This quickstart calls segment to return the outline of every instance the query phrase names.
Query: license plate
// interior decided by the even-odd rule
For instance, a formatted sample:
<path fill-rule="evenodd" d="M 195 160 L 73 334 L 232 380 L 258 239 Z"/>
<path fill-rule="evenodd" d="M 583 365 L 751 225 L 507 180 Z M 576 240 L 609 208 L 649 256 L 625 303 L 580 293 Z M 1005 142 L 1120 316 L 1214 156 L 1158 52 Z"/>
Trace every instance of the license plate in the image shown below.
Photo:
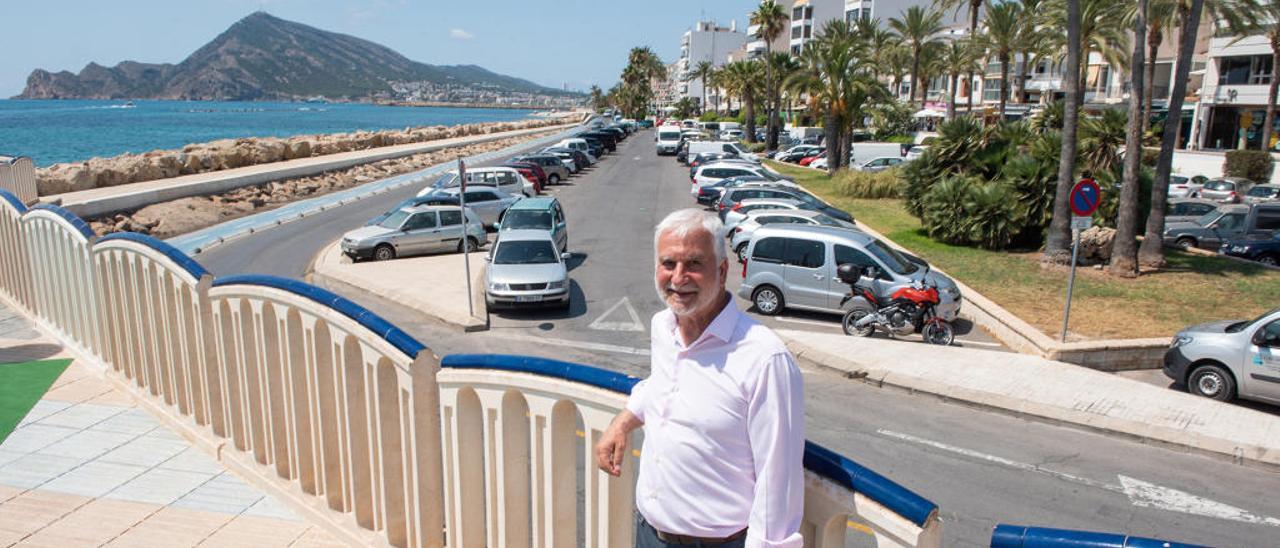
<path fill-rule="evenodd" d="M 538 302 L 542 301 L 542 295 L 520 295 L 515 298 L 516 302 Z"/>

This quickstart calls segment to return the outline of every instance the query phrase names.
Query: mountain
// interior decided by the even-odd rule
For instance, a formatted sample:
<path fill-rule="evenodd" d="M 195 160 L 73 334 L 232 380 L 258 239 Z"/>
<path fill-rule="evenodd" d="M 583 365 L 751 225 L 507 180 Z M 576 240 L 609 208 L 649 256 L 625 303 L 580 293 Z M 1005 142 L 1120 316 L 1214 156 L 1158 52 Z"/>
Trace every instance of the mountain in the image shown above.
<path fill-rule="evenodd" d="M 318 96 L 353 99 L 392 98 L 408 89 L 430 91 L 435 98 L 450 96 L 479 97 L 516 93 L 549 96 L 576 95 L 521 79 L 495 73 L 474 65 L 441 66 L 415 62 L 384 46 L 348 35 L 329 32 L 257 11 L 239 21 L 178 64 L 152 64 L 126 61 L 109 68 L 91 62 L 78 75 L 67 71 L 52 73 L 37 68 L 30 74 L 21 99 L 165 99 L 188 100 L 289 100 Z"/>

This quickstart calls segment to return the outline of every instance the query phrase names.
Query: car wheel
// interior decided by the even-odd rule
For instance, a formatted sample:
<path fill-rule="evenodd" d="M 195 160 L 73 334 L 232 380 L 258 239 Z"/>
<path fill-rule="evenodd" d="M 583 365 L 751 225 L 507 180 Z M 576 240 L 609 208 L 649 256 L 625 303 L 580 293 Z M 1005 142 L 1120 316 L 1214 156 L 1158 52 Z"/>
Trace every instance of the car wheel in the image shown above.
<path fill-rule="evenodd" d="M 1183 250 L 1187 250 L 1196 247 L 1196 242 L 1193 238 L 1187 237 L 1184 237 L 1176 239 L 1175 246 Z"/>
<path fill-rule="evenodd" d="M 396 253 L 393 247 L 388 244 L 380 244 L 375 249 L 373 255 L 374 260 L 379 261 L 384 261 L 393 259 L 396 257 Z"/>
<path fill-rule="evenodd" d="M 1225 402 L 1232 400 L 1235 395 L 1235 382 L 1230 373 L 1220 366 L 1210 364 L 1201 366 L 1193 370 L 1188 379 L 1188 391 L 1194 394 Z"/>
<path fill-rule="evenodd" d="M 1274 267 L 1278 265 L 1278 261 L 1276 256 L 1272 255 L 1263 255 L 1256 260 L 1261 264 Z"/>
<path fill-rule="evenodd" d="M 764 315 L 771 316 L 779 314 L 784 307 L 784 302 L 781 293 L 775 288 L 771 286 L 762 286 L 755 291 L 752 298 L 753 303 L 758 312 Z"/>
<path fill-rule="evenodd" d="M 556 185 L 560 184 L 560 178 L 558 174 L 552 174 L 548 176 L 548 185 Z"/>
<path fill-rule="evenodd" d="M 458 247 L 458 252 L 470 251 L 474 251 L 479 248 L 479 244 L 477 240 L 473 237 L 468 236 L 465 240 L 459 242 Z M 464 243 L 467 246 L 464 250 Z"/>
<path fill-rule="evenodd" d="M 749 242 L 743 242 L 738 245 L 734 250 L 739 259 L 742 260 L 747 250 Z"/>

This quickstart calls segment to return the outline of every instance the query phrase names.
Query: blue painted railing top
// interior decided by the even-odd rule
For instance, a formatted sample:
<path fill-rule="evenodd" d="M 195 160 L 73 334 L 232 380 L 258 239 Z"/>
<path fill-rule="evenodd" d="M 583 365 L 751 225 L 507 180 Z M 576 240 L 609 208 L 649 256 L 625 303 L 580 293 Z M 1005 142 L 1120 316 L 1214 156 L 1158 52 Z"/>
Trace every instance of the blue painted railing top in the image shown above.
<path fill-rule="evenodd" d="M 194 278 L 198 279 L 209 273 L 205 268 L 192 258 L 166 242 L 144 234 L 129 232 L 117 232 L 102 237 L 97 241 L 102 242 L 117 240 L 135 242 L 150 247 L 163 254 L 189 273 Z"/>
<path fill-rule="evenodd" d="M 298 280 L 262 274 L 244 274 L 221 277 L 215 280 L 212 286 L 217 287 L 238 284 L 270 287 L 293 293 L 329 307 L 354 320 L 378 335 L 411 358 L 416 357 L 426 346 L 381 317 L 357 304 L 331 292 Z"/>
<path fill-rule="evenodd" d="M 913 492 L 841 455 L 814 443 L 806 441 L 804 463 L 806 468 L 849 489 L 862 493 L 921 527 L 937 512 L 937 505 Z M 581 383 L 621 393 L 628 394 L 640 379 L 590 366 L 535 357 L 486 354 L 452 354 L 441 358 L 441 368 L 458 368 L 493 369 L 538 374 Z"/>
<path fill-rule="evenodd" d="M 990 546 L 994 548 L 1207 548 L 1200 545 L 1185 544 L 1141 537 L 1137 537 L 1118 534 L 1056 529 L 1019 526 L 1000 524 L 993 531 Z"/>
<path fill-rule="evenodd" d="M 96 234 L 85 221 L 73 213 L 59 206 L 51 204 L 40 204 L 31 209 L 34 210 L 47 210 L 63 218 L 81 233 L 86 239 L 90 239 L 96 236 Z"/>
<path fill-rule="evenodd" d="M 640 379 L 626 375 L 586 365 L 528 356 L 489 354 L 450 354 L 441 359 L 441 368 L 457 368 L 494 369 L 538 374 L 573 381 L 608 390 L 628 394 Z"/>
<path fill-rule="evenodd" d="M 20 214 L 27 212 L 27 208 L 17 197 L 17 196 L 6 190 L 0 188 L 0 198 L 10 203 L 11 206 Z"/>

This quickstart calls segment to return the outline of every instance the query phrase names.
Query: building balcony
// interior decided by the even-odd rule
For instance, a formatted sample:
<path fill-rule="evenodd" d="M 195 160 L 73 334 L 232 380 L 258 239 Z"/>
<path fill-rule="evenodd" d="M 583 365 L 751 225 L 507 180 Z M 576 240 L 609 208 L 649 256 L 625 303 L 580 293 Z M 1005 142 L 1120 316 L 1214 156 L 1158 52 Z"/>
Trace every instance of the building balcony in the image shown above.
<path fill-rule="evenodd" d="M 1205 84 L 1202 91 L 1202 96 L 1207 103 L 1226 105 L 1238 104 L 1243 105 L 1267 105 L 1268 84 L 1227 85 Z"/>
<path fill-rule="evenodd" d="M 756 40 L 747 43 L 746 48 L 748 53 L 756 53 L 763 52 L 768 50 L 768 42 L 761 40 Z"/>

